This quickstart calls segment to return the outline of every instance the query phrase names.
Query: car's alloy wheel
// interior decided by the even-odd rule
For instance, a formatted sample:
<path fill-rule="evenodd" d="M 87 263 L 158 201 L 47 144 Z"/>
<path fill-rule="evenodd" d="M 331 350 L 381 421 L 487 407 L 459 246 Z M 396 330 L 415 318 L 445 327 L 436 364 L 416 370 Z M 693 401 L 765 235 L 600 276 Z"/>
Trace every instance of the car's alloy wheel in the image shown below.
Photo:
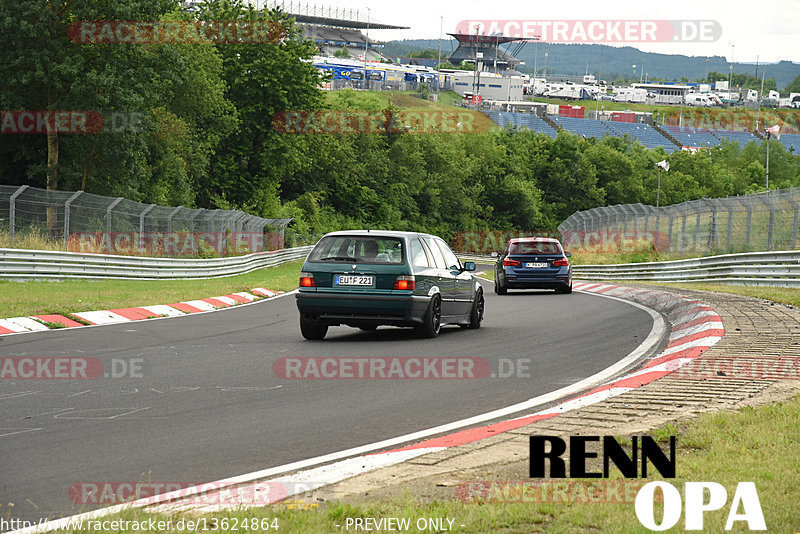
<path fill-rule="evenodd" d="M 328 325 L 317 323 L 307 318 L 301 313 L 300 320 L 300 329 L 304 338 L 311 340 L 323 340 L 328 330 Z"/>
<path fill-rule="evenodd" d="M 424 337 L 433 338 L 439 334 L 441 327 L 441 298 L 436 294 L 431 301 L 424 317 L 423 323 L 419 330 Z"/>
<path fill-rule="evenodd" d="M 482 290 L 477 290 L 470 317 L 470 322 L 468 326 L 469 329 L 476 329 L 480 328 L 483 319 L 485 306 L 485 301 Z"/>

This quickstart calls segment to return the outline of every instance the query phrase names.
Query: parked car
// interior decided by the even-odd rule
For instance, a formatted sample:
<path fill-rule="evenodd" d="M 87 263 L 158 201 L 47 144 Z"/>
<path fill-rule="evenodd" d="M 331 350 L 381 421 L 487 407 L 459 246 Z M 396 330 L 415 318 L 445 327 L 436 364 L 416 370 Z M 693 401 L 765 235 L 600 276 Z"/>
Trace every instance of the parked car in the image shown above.
<path fill-rule="evenodd" d="M 498 257 L 495 269 L 495 292 L 499 295 L 505 295 L 509 289 L 553 289 L 558 293 L 572 293 L 572 268 L 568 259 L 572 255 L 564 250 L 558 239 L 529 237 L 510 239 L 501 254 L 491 254 Z"/>
<path fill-rule="evenodd" d="M 431 338 L 438 335 L 442 325 L 456 324 L 465 328 L 478 329 L 482 324 L 485 304 L 482 288 L 470 271 L 475 271 L 475 262 L 461 263 L 447 244 L 439 237 L 422 233 L 358 230 L 334 232 L 325 235 L 315 246 L 302 267 L 296 301 L 300 316 L 300 330 L 305 339 L 322 340 L 330 326 L 346 325 L 366 330 L 374 330 L 380 325 L 414 327 L 422 336 Z"/>

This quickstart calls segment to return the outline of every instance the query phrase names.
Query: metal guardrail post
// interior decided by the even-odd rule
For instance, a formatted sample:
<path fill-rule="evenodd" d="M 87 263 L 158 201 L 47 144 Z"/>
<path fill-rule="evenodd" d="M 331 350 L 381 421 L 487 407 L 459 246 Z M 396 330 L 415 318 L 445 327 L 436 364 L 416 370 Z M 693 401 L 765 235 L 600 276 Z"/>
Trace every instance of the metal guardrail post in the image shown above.
<path fill-rule="evenodd" d="M 117 206 L 125 198 L 121 197 L 117 197 L 106 209 L 106 230 L 110 244 L 111 240 L 111 234 L 112 218 L 111 216 L 113 208 Z"/>
<path fill-rule="evenodd" d="M 67 250 L 68 248 L 69 231 L 70 223 L 70 210 L 72 202 L 78 198 L 84 191 L 77 191 L 65 202 L 64 207 L 64 249 Z"/>
<path fill-rule="evenodd" d="M 16 199 L 19 195 L 29 187 L 28 185 L 23 185 L 18 188 L 9 198 L 9 229 L 10 241 L 13 242 L 15 237 L 15 233 Z"/>
<path fill-rule="evenodd" d="M 741 201 L 742 204 L 745 208 L 747 212 L 746 220 L 745 239 L 745 249 L 749 251 L 751 231 L 752 213 L 752 207 L 744 201 Z"/>
<path fill-rule="evenodd" d="M 699 209 L 696 214 L 696 223 L 694 241 L 694 250 L 697 250 L 699 247 L 700 237 L 701 215 L 702 212 Z"/>
<path fill-rule="evenodd" d="M 793 217 L 791 248 L 796 249 L 798 229 L 798 216 L 800 213 L 800 206 L 794 199 L 792 195 L 788 195 L 787 200 L 791 203 L 794 212 Z"/>
<path fill-rule="evenodd" d="M 176 214 L 182 209 L 183 209 L 183 206 L 177 206 L 172 210 L 168 216 L 167 221 L 167 234 L 171 234 L 173 231 L 173 219 Z"/>
<path fill-rule="evenodd" d="M 189 216 L 189 230 L 192 235 L 192 240 L 191 238 L 192 246 L 192 253 L 197 255 L 198 249 L 197 243 L 194 238 L 195 230 L 195 225 L 194 220 L 206 209 L 200 208 L 202 209 L 197 209 L 193 211 L 192 215 Z"/>
<path fill-rule="evenodd" d="M 144 223 L 146 215 L 156 207 L 156 204 L 149 204 L 139 215 L 139 239 L 138 248 L 144 248 Z"/>

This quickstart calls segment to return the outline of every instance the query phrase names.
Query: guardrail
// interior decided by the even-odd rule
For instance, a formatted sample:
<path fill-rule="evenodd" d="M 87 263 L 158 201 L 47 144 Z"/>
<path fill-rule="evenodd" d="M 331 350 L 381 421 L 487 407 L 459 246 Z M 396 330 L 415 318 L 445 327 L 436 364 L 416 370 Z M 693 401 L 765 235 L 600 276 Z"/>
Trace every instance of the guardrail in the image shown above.
<path fill-rule="evenodd" d="M 58 279 L 69 278 L 159 280 L 164 279 L 199 279 L 232 276 L 305 258 L 314 246 L 306 246 L 274 251 L 258 252 L 242 256 L 205 259 L 179 259 L 79 253 L 35 250 L 0 249 L 0 279 L 24 280 L 35 279 Z"/>
<path fill-rule="evenodd" d="M 663 282 L 703 282 L 769 286 L 800 287 L 800 251 L 776 251 L 720 255 L 673 261 L 604 265 L 573 265 L 573 276 L 577 279 L 608 280 L 645 280 Z"/>

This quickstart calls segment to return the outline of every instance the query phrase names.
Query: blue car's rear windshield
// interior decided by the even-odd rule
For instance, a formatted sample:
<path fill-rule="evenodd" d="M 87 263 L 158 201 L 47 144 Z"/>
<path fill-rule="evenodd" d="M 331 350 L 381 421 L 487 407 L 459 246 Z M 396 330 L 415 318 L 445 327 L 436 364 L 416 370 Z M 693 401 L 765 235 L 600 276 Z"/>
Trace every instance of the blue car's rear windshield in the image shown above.
<path fill-rule="evenodd" d="M 403 264 L 405 255 L 403 240 L 398 238 L 375 236 L 340 236 L 325 236 L 316 246 L 308 257 L 308 262 L 347 262 L 363 264 Z"/>
<path fill-rule="evenodd" d="M 564 254 L 561 245 L 557 242 L 523 241 L 519 242 L 510 243 L 509 250 L 509 254 L 516 255 L 537 255 Z"/>

